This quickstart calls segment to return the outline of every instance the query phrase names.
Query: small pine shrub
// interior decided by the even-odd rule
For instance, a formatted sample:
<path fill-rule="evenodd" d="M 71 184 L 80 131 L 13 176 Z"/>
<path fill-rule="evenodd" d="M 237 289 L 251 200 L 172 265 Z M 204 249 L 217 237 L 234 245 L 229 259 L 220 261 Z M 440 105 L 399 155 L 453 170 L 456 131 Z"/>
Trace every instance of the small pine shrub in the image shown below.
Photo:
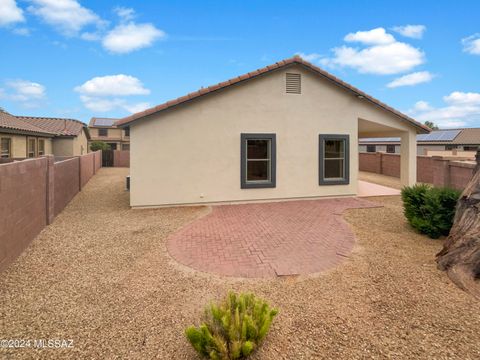
<path fill-rule="evenodd" d="M 419 184 L 411 187 L 406 187 L 402 189 L 402 198 L 404 206 L 404 214 L 410 225 L 421 233 L 425 234 L 432 238 L 436 239 L 443 235 L 447 236 L 453 224 L 456 204 L 461 194 L 458 190 L 447 188 L 438 188 L 423 184 Z"/>
<path fill-rule="evenodd" d="M 231 291 L 219 304 L 212 303 L 206 307 L 203 322 L 199 327 L 191 326 L 186 329 L 185 333 L 187 338 L 194 348 L 201 356 L 215 360 L 230 360 L 246 358 L 261 344 L 268 332 L 273 319 L 279 311 L 271 308 L 266 302 L 250 293 L 236 295 Z"/>

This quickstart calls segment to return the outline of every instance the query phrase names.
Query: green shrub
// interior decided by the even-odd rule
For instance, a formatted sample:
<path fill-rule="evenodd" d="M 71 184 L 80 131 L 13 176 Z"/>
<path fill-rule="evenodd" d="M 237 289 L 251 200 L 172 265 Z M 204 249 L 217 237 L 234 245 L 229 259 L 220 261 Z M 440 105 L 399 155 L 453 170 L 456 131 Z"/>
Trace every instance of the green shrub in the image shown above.
<path fill-rule="evenodd" d="M 427 235 L 431 238 L 438 238 L 442 235 L 448 235 L 453 223 L 455 212 L 456 203 L 460 196 L 461 192 L 457 190 L 448 188 L 438 188 L 423 184 L 402 188 L 402 198 L 404 206 L 404 213 L 410 225 L 422 233 Z"/>
<path fill-rule="evenodd" d="M 90 144 L 90 150 L 93 151 L 104 150 L 108 150 L 110 149 L 110 145 L 102 141 L 92 141 Z"/>
<path fill-rule="evenodd" d="M 250 293 L 237 295 L 231 291 L 219 304 L 212 303 L 206 307 L 203 322 L 198 328 L 191 326 L 186 329 L 185 333 L 187 338 L 194 348 L 201 356 L 216 360 L 229 360 L 246 358 L 257 348 L 268 333 L 272 321 L 278 311 L 271 308 L 266 302 Z"/>

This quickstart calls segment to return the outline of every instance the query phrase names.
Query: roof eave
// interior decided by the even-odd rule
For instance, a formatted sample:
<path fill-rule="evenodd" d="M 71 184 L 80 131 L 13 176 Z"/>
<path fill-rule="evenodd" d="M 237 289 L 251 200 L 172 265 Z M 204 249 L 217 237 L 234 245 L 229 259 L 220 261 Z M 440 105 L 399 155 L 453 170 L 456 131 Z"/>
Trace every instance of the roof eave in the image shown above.
<path fill-rule="evenodd" d="M 385 110 L 417 129 L 417 133 L 429 133 L 431 129 L 411 118 L 376 99 L 318 67 L 298 57 L 283 60 L 274 64 L 211 86 L 205 89 L 201 89 L 176 99 L 131 115 L 116 122 L 117 127 L 123 128 L 141 120 L 169 109 L 173 109 L 180 105 L 187 104 L 194 100 L 202 98 L 204 95 L 213 94 L 234 85 L 237 85 L 246 81 L 254 79 L 265 74 L 295 65 L 300 65 L 309 70 L 312 71 L 338 86 L 368 101 L 372 104 Z"/>

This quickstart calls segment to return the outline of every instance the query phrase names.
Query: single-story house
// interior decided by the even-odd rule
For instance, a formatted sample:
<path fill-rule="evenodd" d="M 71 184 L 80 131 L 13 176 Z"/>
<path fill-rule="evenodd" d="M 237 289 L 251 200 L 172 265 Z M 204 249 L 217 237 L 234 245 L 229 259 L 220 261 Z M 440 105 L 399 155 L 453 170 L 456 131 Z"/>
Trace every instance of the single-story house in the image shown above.
<path fill-rule="evenodd" d="M 86 153 L 88 149 L 87 145 L 89 137 L 88 127 L 79 120 L 58 118 L 15 116 L 3 110 L 0 110 L 0 157 L 19 159 L 52 154 L 56 156 L 77 156 Z"/>
<path fill-rule="evenodd" d="M 317 198 L 331 196 L 353 196 L 357 194 L 358 171 L 359 166 L 358 137 L 399 136 L 402 142 L 401 165 L 401 182 L 407 186 L 416 183 L 416 134 L 430 132 L 427 127 L 299 57 L 293 57 L 176 99 L 119 120 L 117 126 L 130 128 L 130 203 L 132 207 L 150 207 L 195 204 Z"/>
<path fill-rule="evenodd" d="M 29 157 L 35 157 L 43 155 L 52 154 L 52 140 L 55 135 L 53 132 L 47 131 L 34 125 L 24 121 L 0 109 L 0 157 L 4 159 L 7 158 L 17 158 L 21 159 Z"/>
<path fill-rule="evenodd" d="M 123 128 L 118 128 L 115 124 L 118 119 L 112 118 L 104 118 L 92 117 L 89 123 L 89 127 L 91 136 L 91 141 L 102 141 L 108 144 L 112 150 L 129 150 L 130 145 L 129 128 L 127 127 Z"/>
<path fill-rule="evenodd" d="M 464 128 L 460 129 L 456 129 L 434 130 L 430 133 L 417 135 L 417 155 L 427 155 L 429 151 L 446 151 L 450 150 L 469 151 L 476 151 L 480 146 L 480 128 Z M 382 138 L 363 138 L 359 139 L 359 152 L 377 152 L 400 153 L 400 138 L 396 137 L 384 137 Z"/>
<path fill-rule="evenodd" d="M 52 140 L 52 153 L 56 156 L 80 156 L 88 152 L 88 142 L 90 138 L 89 130 L 87 125 L 79 120 L 66 118 L 35 117 L 17 116 L 18 119 L 55 134 L 54 138 Z"/>

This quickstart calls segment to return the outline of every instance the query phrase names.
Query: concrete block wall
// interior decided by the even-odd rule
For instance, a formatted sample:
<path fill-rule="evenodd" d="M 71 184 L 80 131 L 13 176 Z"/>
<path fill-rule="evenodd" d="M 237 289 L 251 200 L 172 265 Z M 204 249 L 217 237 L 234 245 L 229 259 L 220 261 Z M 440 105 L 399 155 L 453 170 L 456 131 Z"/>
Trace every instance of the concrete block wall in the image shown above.
<path fill-rule="evenodd" d="M 87 154 L 80 157 L 80 177 L 81 187 L 84 187 L 89 180 L 95 173 L 96 169 L 95 158 L 95 152 L 94 152 Z"/>
<path fill-rule="evenodd" d="M 51 223 L 54 219 L 68 203 L 81 189 L 82 172 L 80 170 L 81 163 L 87 169 L 83 175 L 83 181 L 87 182 L 101 165 L 101 152 L 97 152 L 55 163 L 53 155 L 9 163 L 0 164 L 0 271 L 2 271 L 20 255 L 45 226 Z"/>
<path fill-rule="evenodd" d="M 475 163 L 467 163 L 454 161 L 450 161 L 449 167 L 450 177 L 450 186 L 457 189 L 461 189 L 465 188 L 466 184 L 470 181 L 474 174 Z"/>
<path fill-rule="evenodd" d="M 0 271 L 4 268 L 23 252 L 29 244 L 47 224 L 47 199 L 46 192 L 48 184 L 47 173 L 47 158 L 38 158 L 0 165 Z"/>
<path fill-rule="evenodd" d="M 417 156 L 417 181 L 432 184 L 439 187 L 452 187 L 458 189 L 463 190 L 473 175 L 473 170 L 475 166 L 475 162 L 462 162 L 453 160 L 450 158 L 439 157 Z M 379 153 L 359 153 L 359 167 L 360 171 L 366 171 L 396 177 L 400 177 L 400 155 L 396 154 Z"/>
<path fill-rule="evenodd" d="M 130 167 L 130 151 L 122 150 L 114 150 L 113 153 L 113 157 L 114 167 Z"/>
<path fill-rule="evenodd" d="M 379 153 L 377 154 L 380 154 L 381 172 L 385 175 L 395 177 L 400 177 L 400 156 L 396 154 Z"/>
<path fill-rule="evenodd" d="M 80 190 L 80 178 L 79 174 L 80 168 L 80 158 L 72 158 L 70 159 L 61 161 L 54 164 L 54 215 L 57 216 L 73 198 Z"/>

